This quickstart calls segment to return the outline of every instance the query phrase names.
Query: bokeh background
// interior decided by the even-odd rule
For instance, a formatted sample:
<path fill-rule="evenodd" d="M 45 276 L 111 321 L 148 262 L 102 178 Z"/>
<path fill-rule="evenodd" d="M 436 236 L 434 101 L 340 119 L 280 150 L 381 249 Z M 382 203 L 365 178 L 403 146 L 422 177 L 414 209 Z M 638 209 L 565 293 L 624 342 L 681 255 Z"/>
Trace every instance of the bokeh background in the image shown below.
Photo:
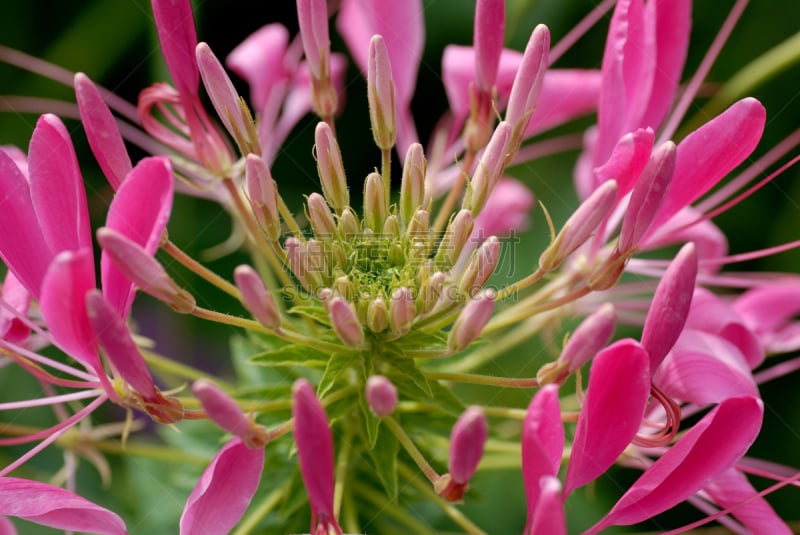
<path fill-rule="evenodd" d="M 154 81 L 167 79 L 157 42 L 148 0 L 4 0 L 0 17 L 0 44 L 29 53 L 72 71 L 80 71 L 134 103 L 140 90 Z M 111 455 L 112 464 L 124 472 L 105 490 L 92 467 L 81 466 L 81 490 L 137 522 L 130 524 L 132 534 L 174 533 L 175 504 L 165 505 L 164 495 L 175 501 L 171 486 L 191 485 L 191 476 L 180 482 L 160 477 L 156 467 L 143 462 L 132 466 Z M 795 167 L 716 221 L 727 232 L 732 252 L 742 252 L 795 240 L 800 236 L 800 171 Z M 445 45 L 471 43 L 474 2 L 470 0 L 423 0 L 427 30 L 426 46 L 413 105 L 423 142 L 447 106 L 440 77 L 440 57 Z M 136 319 L 142 333 L 157 340 L 160 352 L 226 375 L 231 373 L 229 340 L 232 330 L 181 318 L 145 297 L 137 303 Z M 800 16 L 783 0 L 752 0 L 708 78 L 708 92 L 720 88 L 743 68 L 800 31 Z M 199 36 L 222 58 L 245 37 L 266 23 L 279 21 L 296 33 L 294 1 L 201 0 L 194 2 Z M 10 96 L 31 96 L 73 103 L 72 88 L 0 63 L 0 144 L 26 145 L 38 114 L 28 112 L 61 110 L 42 103 L 25 104 Z M 762 387 L 766 405 L 765 428 L 751 453 L 786 464 L 800 467 L 800 376 L 789 376 Z M 232 229 L 228 218 L 215 204 L 179 197 L 169 229 L 171 239 L 192 254 L 207 259 L 210 266 L 225 275 L 247 258 L 237 252 L 217 259 L 213 249 L 227 239 Z M 769 112 L 766 132 L 755 156 L 762 154 L 800 126 L 799 42 L 786 53 L 786 62 L 765 79 L 756 81 L 746 94 L 760 98 Z M 519 533 L 524 523 L 524 500 L 518 469 L 496 469 L 480 475 L 473 484 L 478 496 L 463 508 L 492 534 Z M 380 161 L 369 131 L 365 83 L 352 64 L 348 73 L 348 94 L 345 112 L 336 124 L 354 196 L 359 195 L 361 179 Z M 548 23 L 555 42 L 598 2 L 586 0 L 507 0 L 506 47 L 522 50 L 534 24 Z M 311 151 L 315 120 L 310 117 L 299 124 L 272 169 L 285 198 L 298 210 L 303 195 L 319 189 Z M 515 168 L 512 173 L 527 183 L 559 222 L 578 204 L 570 180 L 576 151 Z M 604 513 L 619 494 L 618 486 L 631 482 L 636 474 L 619 469 L 568 503 L 569 524 L 576 532 Z M 690 50 L 684 80 L 696 69 L 734 1 L 701 0 L 695 2 Z M 101 224 L 111 193 L 92 158 L 79 123 L 67 121 L 81 160 L 94 223 Z M 559 67 L 599 68 L 608 21 L 608 15 L 555 65 Z M 543 216 L 537 209 L 514 257 L 513 270 L 529 270 L 547 237 Z M 186 272 L 176 269 L 174 273 L 208 307 L 235 311 L 235 304 Z M 736 266 L 731 269 L 799 272 L 800 252 L 793 251 Z M 511 352 L 501 364 L 534 373 L 547 353 L 534 341 Z M 779 492 L 772 500 L 780 514 L 800 521 L 800 491 L 790 489 Z M 0 390 L 15 398 L 29 386 L 24 378 L 4 368 L 0 373 Z M 692 509 L 683 505 L 651 526 L 654 531 L 698 517 Z M 26 475 L 42 476 L 60 465 L 59 454 L 38 456 Z M 688 122 L 708 119 L 707 101 L 699 100 L 687 115 Z M 557 131 L 578 133 L 594 121 L 587 117 Z M 464 389 L 463 396 L 480 401 L 484 389 Z M 529 393 L 516 393 L 508 401 L 523 406 Z M 6 464 L 18 449 L 0 451 L 0 463 Z M 332 30 L 333 49 L 344 51 L 344 45 Z M 50 533 L 26 524 L 20 533 Z M 146 484 L 149 496 L 135 486 Z M 145 155 L 132 149 L 134 160 Z"/>

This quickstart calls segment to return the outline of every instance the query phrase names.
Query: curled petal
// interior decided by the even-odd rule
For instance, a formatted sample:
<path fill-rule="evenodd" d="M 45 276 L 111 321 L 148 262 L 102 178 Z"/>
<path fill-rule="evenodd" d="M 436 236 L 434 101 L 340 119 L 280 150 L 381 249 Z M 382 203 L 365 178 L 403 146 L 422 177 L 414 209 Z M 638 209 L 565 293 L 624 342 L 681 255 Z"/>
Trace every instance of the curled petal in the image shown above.
<path fill-rule="evenodd" d="M 796 349 L 800 344 L 800 333 L 798 329 L 798 322 L 792 321 L 800 311 L 800 284 L 794 283 L 776 283 L 753 289 L 746 292 L 736 300 L 733 306 L 735 311 L 741 316 L 746 324 L 759 339 L 766 350 L 776 352 L 787 352 Z"/>
<path fill-rule="evenodd" d="M 647 164 L 652 151 L 654 140 L 654 132 L 650 129 L 638 129 L 622 136 L 614 147 L 607 161 L 600 167 L 594 169 L 594 181 L 597 186 L 610 179 L 614 179 L 618 182 L 619 191 L 618 195 L 620 199 L 630 192 Z"/>
<path fill-rule="evenodd" d="M 4 306 L 0 307 L 0 339 L 7 340 L 13 343 L 19 344 L 26 340 L 30 333 L 30 328 L 17 316 L 27 317 L 29 308 L 31 301 L 31 295 L 28 291 L 14 275 L 10 269 L 6 274 L 2 287 L 0 298 L 3 302 L 14 310 L 16 314 L 9 310 Z"/>
<path fill-rule="evenodd" d="M 709 480 L 731 467 L 746 451 L 755 439 L 760 429 L 763 415 L 763 403 L 755 397 L 747 396 L 726 399 L 696 424 L 643 474 L 620 499 L 610 512 L 599 522 L 587 531 L 586 535 L 592 535 L 612 525 L 630 525 L 652 517 L 678 504 L 705 486 Z"/>
<path fill-rule="evenodd" d="M 252 500 L 258 486 L 264 466 L 264 448 L 253 449 L 246 446 L 240 438 L 236 437 L 229 441 L 219 452 L 206 469 L 188 499 L 180 521 L 180 535 L 227 535 L 241 518 Z"/>
<path fill-rule="evenodd" d="M 195 49 L 197 45 L 197 38 L 190 0 L 151 0 L 152 7 L 161 48 L 168 68 L 176 86 L 183 97 L 197 97 L 199 82 L 199 72 L 195 57 Z"/>
<path fill-rule="evenodd" d="M 62 530 L 86 532 L 104 535 L 127 535 L 124 522 L 116 514 L 64 489 L 39 482 L 3 476 L 0 480 L 0 515 L 18 517 L 28 521 Z"/>
<path fill-rule="evenodd" d="M 257 113 L 261 113 L 270 98 L 271 93 L 282 84 L 288 82 L 291 75 L 284 62 L 284 58 L 288 46 L 289 36 L 288 31 L 283 25 L 275 23 L 264 26 L 255 32 L 238 45 L 227 57 L 226 64 L 231 70 L 249 83 L 251 100 Z"/>

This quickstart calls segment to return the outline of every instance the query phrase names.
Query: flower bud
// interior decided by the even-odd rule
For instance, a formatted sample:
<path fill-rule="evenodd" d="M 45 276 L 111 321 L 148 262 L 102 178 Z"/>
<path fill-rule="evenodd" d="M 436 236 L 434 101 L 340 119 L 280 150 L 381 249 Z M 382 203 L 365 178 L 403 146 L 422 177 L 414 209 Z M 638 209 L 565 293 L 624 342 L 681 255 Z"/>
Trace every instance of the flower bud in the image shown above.
<path fill-rule="evenodd" d="M 361 226 L 358 217 L 352 209 L 348 207 L 343 210 L 339 218 L 339 223 L 338 225 L 340 234 L 346 239 L 350 239 L 355 236 L 359 235 L 361 232 Z"/>
<path fill-rule="evenodd" d="M 412 242 L 419 241 L 427 244 L 430 237 L 429 216 L 428 212 L 423 209 L 419 209 L 413 216 L 406 229 L 406 235 L 409 241 Z"/>
<path fill-rule="evenodd" d="M 656 289 L 642 332 L 641 344 L 650 358 L 650 371 L 654 372 L 680 336 L 688 316 L 694 291 L 698 267 L 698 262 L 694 244 L 690 242 L 681 248 L 663 275 Z"/>
<path fill-rule="evenodd" d="M 375 144 L 383 150 L 390 150 L 394 145 L 397 137 L 395 106 L 395 91 L 388 51 L 381 35 L 374 35 L 369 43 L 368 62 L 368 74 L 367 78 L 370 118 Z"/>
<path fill-rule="evenodd" d="M 398 402 L 398 393 L 396 388 L 389 379 L 382 375 L 373 375 L 366 381 L 365 396 L 370 409 L 377 417 L 381 418 L 391 415 L 394 411 Z"/>
<path fill-rule="evenodd" d="M 637 246 L 639 241 L 647 231 L 661 205 L 669 186 L 675 166 L 676 148 L 674 142 L 668 141 L 655 149 L 634 187 L 630 199 L 622 224 L 617 247 L 622 254 Z"/>
<path fill-rule="evenodd" d="M 307 202 L 308 218 L 313 230 L 315 236 L 319 239 L 326 240 L 330 240 L 334 238 L 336 233 L 336 224 L 325 200 L 320 194 L 314 192 L 309 195 Z"/>
<path fill-rule="evenodd" d="M 191 313 L 196 305 L 194 297 L 175 283 L 157 260 L 147 253 L 141 246 L 115 231 L 106 227 L 97 230 L 97 239 L 104 252 L 122 274 L 139 287 L 144 292 L 164 302 L 178 313 Z"/>
<path fill-rule="evenodd" d="M 474 24 L 475 74 L 476 88 L 482 92 L 490 94 L 495 82 L 503 48 L 505 11 L 504 6 L 504 0 L 478 0 L 476 4 Z"/>
<path fill-rule="evenodd" d="M 473 218 L 472 213 L 468 210 L 462 209 L 451 220 L 440 242 L 436 257 L 436 260 L 445 263 L 448 267 L 455 264 L 472 232 L 473 228 Z"/>
<path fill-rule="evenodd" d="M 409 224 L 417 210 L 421 209 L 425 207 L 425 185 L 426 163 L 422 146 L 418 143 L 413 143 L 407 151 L 404 163 L 400 191 L 400 214 L 405 225 Z"/>
<path fill-rule="evenodd" d="M 436 482 L 436 491 L 445 499 L 451 502 L 459 501 L 462 497 L 468 486 L 469 481 L 474 474 L 482 457 L 488 434 L 488 428 L 485 415 L 481 407 L 473 406 L 466 409 L 457 421 L 451 433 L 450 442 L 449 473 Z"/>
<path fill-rule="evenodd" d="M 335 286 L 334 284 L 336 295 L 341 297 L 350 302 L 355 296 L 355 288 L 353 284 L 348 277 L 343 275 L 338 277 L 335 281 Z"/>
<path fill-rule="evenodd" d="M 500 257 L 500 243 L 496 236 L 489 236 L 481 245 L 471 257 L 458 282 L 458 289 L 460 294 L 470 297 L 475 295 L 484 285 L 494 272 Z"/>
<path fill-rule="evenodd" d="M 473 216 L 477 216 L 483 208 L 497 181 L 505 168 L 507 156 L 510 149 L 510 145 L 512 129 L 510 124 L 504 121 L 498 124 L 490 139 L 488 144 L 475 169 L 462 205 L 465 208 L 471 210 Z"/>
<path fill-rule="evenodd" d="M 339 146 L 332 130 L 326 122 L 319 122 L 315 130 L 315 146 L 318 172 L 321 182 L 323 193 L 327 201 L 337 214 L 341 215 L 343 210 L 349 205 L 349 194 Z"/>
<path fill-rule="evenodd" d="M 212 382 L 204 379 L 199 379 L 192 384 L 192 392 L 200 402 L 208 418 L 224 430 L 242 439 L 248 447 L 253 448 L 263 447 L 268 440 L 266 430 L 261 426 L 256 424 L 244 415 L 236 402 Z"/>
<path fill-rule="evenodd" d="M 539 96 L 548 62 L 550 39 L 549 29 L 545 26 L 540 24 L 532 32 L 523 55 L 523 58 L 513 83 L 505 116 L 505 120 L 512 126 L 513 130 L 509 159 L 519 146 L 521 142 Z"/>
<path fill-rule="evenodd" d="M 400 287 L 392 294 L 392 298 L 389 309 L 389 325 L 394 336 L 401 336 L 405 334 L 410 330 L 415 318 L 415 306 L 413 296 L 410 290 L 405 287 Z"/>
<path fill-rule="evenodd" d="M 366 322 L 369 329 L 375 333 L 379 333 L 385 330 L 389 324 L 389 318 L 388 320 L 389 311 L 384 300 L 379 297 L 369 303 L 366 316 Z"/>
<path fill-rule="evenodd" d="M 488 289 L 481 292 L 469 301 L 455 322 L 449 334 L 448 341 L 448 347 L 451 352 L 456 352 L 461 351 L 478 338 L 483 329 L 489 321 L 494 310 L 495 302 L 495 291 Z"/>
<path fill-rule="evenodd" d="M 540 268 L 546 271 L 554 270 L 571 254 L 582 245 L 599 229 L 602 222 L 610 213 L 616 201 L 617 186 L 615 181 L 609 180 L 599 187 L 581 204 L 567 221 L 556 238 L 542 254 L 539 260 Z"/>
<path fill-rule="evenodd" d="M 551 383 L 560 383 L 592 358 L 602 349 L 606 346 L 614 332 L 616 316 L 612 303 L 606 303 L 582 322 L 571 335 L 556 362 L 545 364 L 537 373 L 537 378 L 540 384 Z"/>
<path fill-rule="evenodd" d="M 277 305 L 272 295 L 265 287 L 261 278 L 252 267 L 245 265 L 239 265 L 234 272 L 234 277 L 236 284 L 242 295 L 243 303 L 250 313 L 261 323 L 266 327 L 272 330 L 277 330 L 280 328 L 281 320 Z"/>
<path fill-rule="evenodd" d="M 387 216 L 387 211 L 386 194 L 383 179 L 380 174 L 373 172 L 368 175 L 364 184 L 364 218 L 368 227 L 376 233 L 382 232 L 384 222 Z"/>
<path fill-rule="evenodd" d="M 196 58 L 202 80 L 216 113 L 228 132 L 236 142 L 241 154 L 260 154 L 261 150 L 254 122 L 249 109 L 234 87 L 224 68 L 206 43 L 199 43 L 196 48 Z"/>
<path fill-rule="evenodd" d="M 294 384 L 292 390 L 292 415 L 294 422 L 294 434 L 301 474 L 308 496 L 312 511 L 312 517 L 317 523 L 312 532 L 328 534 L 332 528 L 336 534 L 341 532 L 334 515 L 334 460 L 333 439 L 325 411 L 316 396 L 312 385 L 305 379 L 300 378 Z"/>
<path fill-rule="evenodd" d="M 415 303 L 416 307 L 417 313 L 422 314 L 430 312 L 439 300 L 443 289 L 446 278 L 445 274 L 441 272 L 434 272 L 421 286 Z"/>
<path fill-rule="evenodd" d="M 400 238 L 401 234 L 400 224 L 399 219 L 396 214 L 391 214 L 385 219 L 383 228 L 382 233 L 385 237 L 392 240 L 396 240 Z"/>
<path fill-rule="evenodd" d="M 261 228 L 269 240 L 274 241 L 279 239 L 281 231 L 276 187 L 268 166 L 260 157 L 250 153 L 246 159 L 246 186 L 252 209 Z"/>
<path fill-rule="evenodd" d="M 297 9 L 300 34 L 311 80 L 312 106 L 316 114 L 325 118 L 333 116 L 337 110 L 337 95 L 331 79 L 330 52 L 330 46 L 326 0 L 297 0 Z"/>
<path fill-rule="evenodd" d="M 330 299 L 325 303 L 334 329 L 337 334 L 344 344 L 350 347 L 358 348 L 364 343 L 364 334 L 362 326 L 355 312 L 350 304 L 342 298 L 337 296 Z"/>

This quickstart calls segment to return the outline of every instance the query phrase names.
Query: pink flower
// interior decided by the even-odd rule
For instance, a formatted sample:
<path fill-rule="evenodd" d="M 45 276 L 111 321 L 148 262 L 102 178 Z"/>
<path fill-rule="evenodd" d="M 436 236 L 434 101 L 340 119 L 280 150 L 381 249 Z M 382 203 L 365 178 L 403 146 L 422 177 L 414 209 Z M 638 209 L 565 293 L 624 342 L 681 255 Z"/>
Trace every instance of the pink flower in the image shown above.
<path fill-rule="evenodd" d="M 66 531 L 75 531 L 88 532 L 105 535 L 126 535 L 127 531 L 124 523 L 116 514 L 64 489 L 43 483 L 10 477 L 0 477 L 0 516 L 18 517 L 34 523 Z"/>

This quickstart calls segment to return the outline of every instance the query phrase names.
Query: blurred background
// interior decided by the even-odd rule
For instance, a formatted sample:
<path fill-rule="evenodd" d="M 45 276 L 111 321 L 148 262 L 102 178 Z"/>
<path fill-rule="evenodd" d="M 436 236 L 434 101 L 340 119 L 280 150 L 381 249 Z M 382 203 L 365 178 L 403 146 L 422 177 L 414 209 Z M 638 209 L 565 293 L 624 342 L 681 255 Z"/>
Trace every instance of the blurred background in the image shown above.
<path fill-rule="evenodd" d="M 155 81 L 167 80 L 147 0 L 5 0 L 0 18 L 0 45 L 20 50 L 71 71 L 84 71 L 95 81 L 135 104 L 139 91 Z M 731 252 L 744 252 L 797 239 L 800 232 L 800 170 L 794 167 L 716 221 L 728 234 Z M 423 0 L 427 30 L 425 51 L 413 106 L 423 144 L 447 105 L 440 77 L 441 54 L 446 44 L 471 44 L 474 6 L 473 0 Z M 159 352 L 226 374 L 231 373 L 229 340 L 232 330 L 180 317 L 146 298 L 138 299 L 135 316 L 142 333 L 157 340 Z M 719 89 L 739 71 L 800 31 L 800 16 L 782 0 L 756 0 L 751 2 L 709 75 L 706 94 Z M 70 87 L 0 63 L 0 145 L 13 144 L 25 149 L 39 111 L 53 111 L 67 118 L 72 108 L 54 102 L 75 102 Z M 282 22 L 295 34 L 294 1 L 201 0 L 194 2 L 199 39 L 208 43 L 220 59 L 247 36 L 268 22 Z M 169 229 L 171 240 L 225 276 L 247 258 L 239 253 L 216 258 L 213 249 L 225 241 L 232 232 L 228 216 L 214 204 L 184 197 L 177 199 Z M 744 80 L 753 86 L 735 99 L 748 95 L 760 99 L 769 111 L 765 135 L 751 162 L 800 126 L 799 41 L 785 55 L 786 60 L 763 79 Z M 797 377 L 785 377 L 762 387 L 766 406 L 765 427 L 751 454 L 800 467 L 800 394 Z M 473 485 L 480 497 L 463 507 L 493 534 L 521 532 L 525 514 L 520 475 L 507 469 L 483 473 Z M 350 66 L 346 110 L 337 122 L 344 159 L 355 196 L 359 195 L 361 180 L 380 160 L 372 141 L 366 103 L 366 85 L 355 67 Z M 548 24 L 555 43 L 599 2 L 584 0 L 507 0 L 506 47 L 522 50 L 536 23 Z M 272 169 L 284 196 L 298 210 L 303 195 L 319 189 L 312 156 L 314 118 L 308 117 L 298 125 Z M 530 186 L 559 222 L 578 204 L 572 186 L 572 168 L 577 151 L 540 160 L 511 171 Z M 638 474 L 620 470 L 568 502 L 569 524 L 576 532 L 603 513 L 619 495 L 618 485 L 631 482 Z M 689 55 L 683 80 L 694 72 L 734 2 L 729 0 L 695 2 Z M 130 497 L 114 497 L 121 515 L 140 518 L 130 533 L 169 533 L 146 503 L 156 503 L 174 482 L 159 481 L 166 488 L 149 497 L 134 489 L 138 471 L 130 470 L 111 487 L 118 491 L 130 483 Z M 93 221 L 101 225 L 112 193 L 91 156 L 79 122 L 68 121 L 85 177 Z M 609 14 L 554 66 L 559 67 L 600 68 Z M 537 208 L 514 262 L 522 270 L 533 264 L 547 238 L 545 221 Z M 800 252 L 794 251 L 735 266 L 730 269 L 798 272 Z M 176 276 L 211 308 L 233 311 L 236 305 L 214 291 L 204 291 L 203 282 L 178 269 Z M 800 493 L 796 489 L 779 491 L 772 501 L 783 516 L 800 521 Z M 541 351 L 532 343 L 509 354 L 509 361 L 534 372 L 541 363 L 528 357 Z M 690 507 L 680 507 L 659 525 L 678 525 L 698 516 Z M 4 373 L 0 375 L 0 390 L 12 392 L 26 388 L 24 379 Z M 59 464 L 58 454 L 37 458 L 30 471 L 45 473 Z M 88 496 L 105 495 L 91 467 L 84 472 Z M 710 116 L 701 99 L 687 113 L 687 123 Z M 560 128 L 556 133 L 580 132 L 595 121 L 590 117 Z M 333 50 L 346 51 L 341 39 L 332 31 Z M 483 390 L 465 390 L 462 395 L 479 399 Z M 522 406 L 528 402 L 521 393 L 512 402 Z M 21 101 L 18 95 L 53 100 Z M 14 451 L 0 452 L 3 465 Z M 247 87 L 236 80 L 242 95 L 248 95 Z M 145 155 L 132 149 L 134 162 Z"/>

